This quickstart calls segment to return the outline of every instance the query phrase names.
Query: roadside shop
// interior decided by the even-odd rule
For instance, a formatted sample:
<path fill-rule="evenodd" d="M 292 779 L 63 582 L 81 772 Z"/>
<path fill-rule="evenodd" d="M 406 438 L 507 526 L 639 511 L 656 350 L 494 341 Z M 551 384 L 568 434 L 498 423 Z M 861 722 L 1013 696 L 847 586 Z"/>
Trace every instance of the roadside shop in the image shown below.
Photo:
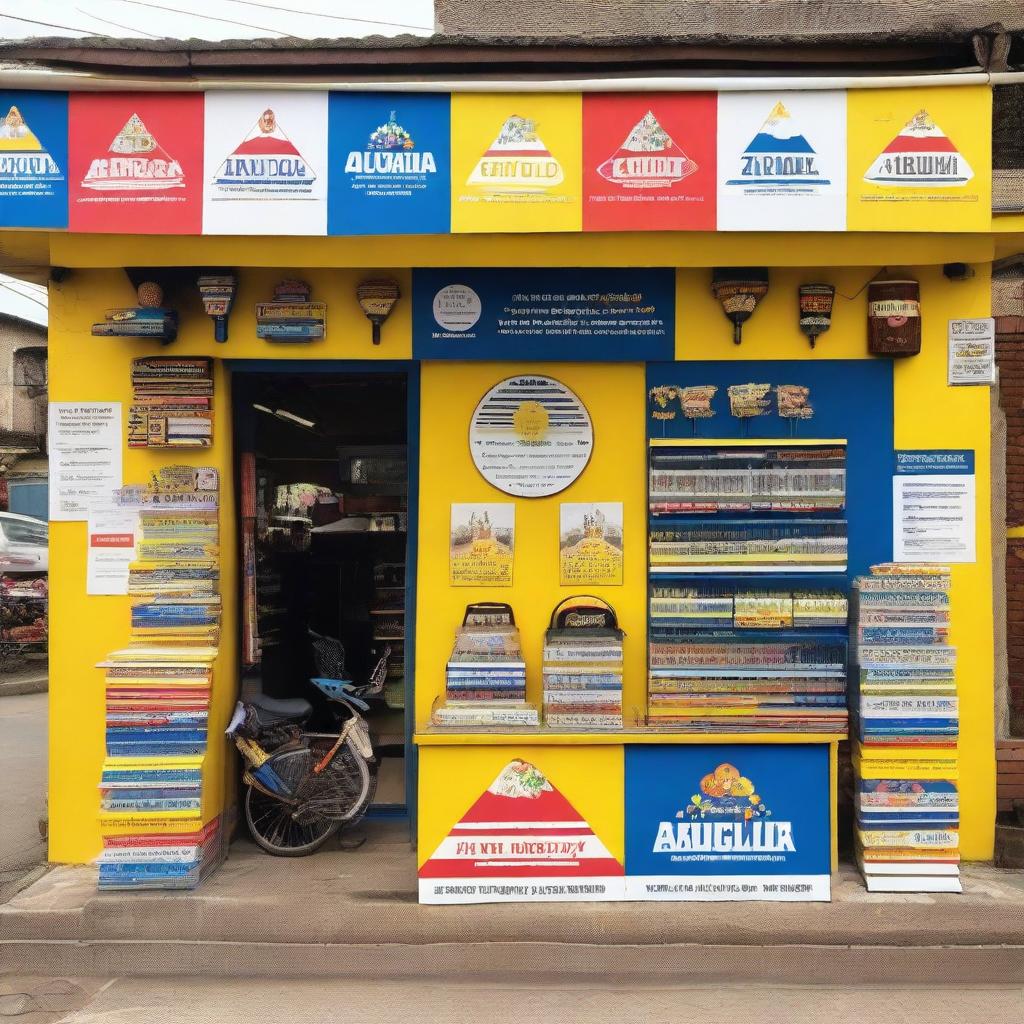
<path fill-rule="evenodd" d="M 485 94 L 271 92 L 4 94 L 7 172 L 33 181 L 1 199 L 8 225 L 50 233 L 51 287 L 51 860 L 82 864 L 114 849 L 193 845 L 192 882 L 216 864 L 236 820 L 239 763 L 223 734 L 239 696 L 307 697 L 322 637 L 341 642 L 352 678 L 366 678 L 384 645 L 392 656 L 370 732 L 381 758 L 376 813 L 408 816 L 423 902 L 697 899 L 825 900 L 841 848 L 858 851 L 869 879 L 955 888 L 957 861 L 991 858 L 995 813 L 993 600 L 990 443 L 990 266 L 997 249 L 991 215 L 990 86 L 978 85 L 794 92 Z M 178 647 L 140 717 L 142 648 Z M 199 610 L 164 614 L 168 588 Z"/>

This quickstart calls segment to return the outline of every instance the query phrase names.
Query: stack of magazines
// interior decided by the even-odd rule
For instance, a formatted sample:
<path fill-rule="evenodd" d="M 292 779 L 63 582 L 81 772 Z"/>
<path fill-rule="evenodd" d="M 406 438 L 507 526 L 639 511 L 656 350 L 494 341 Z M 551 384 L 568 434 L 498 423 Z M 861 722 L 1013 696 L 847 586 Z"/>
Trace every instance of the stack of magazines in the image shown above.
<path fill-rule="evenodd" d="M 622 729 L 623 633 L 619 628 L 614 610 L 604 601 L 588 596 L 568 598 L 555 607 L 546 635 L 543 655 L 544 713 L 545 722 L 550 728 L 596 730 Z"/>
<path fill-rule="evenodd" d="M 857 857 L 869 891 L 960 891 L 958 840 L 959 815 L 957 778 L 958 702 L 955 679 L 955 648 L 949 646 L 949 570 L 946 566 L 888 563 L 872 566 L 871 576 L 856 579 L 854 632 L 858 691 L 856 705 L 858 742 L 853 755 L 858 774 L 857 811 Z"/>
<path fill-rule="evenodd" d="M 509 605 L 483 603 L 468 606 L 447 665 L 446 678 L 446 700 L 433 710 L 432 720 L 435 725 L 457 727 L 486 726 L 535 726 L 539 724 L 538 708 L 526 701 L 526 673 L 520 637 Z"/>
<path fill-rule="evenodd" d="M 138 511 L 141 527 L 136 560 L 129 569 L 129 592 L 133 598 L 130 643 L 99 664 L 106 674 L 107 755 L 100 784 L 103 848 L 100 860 L 100 888 L 183 888 L 195 886 L 218 861 L 222 852 L 220 819 L 204 820 L 202 784 L 214 663 L 218 653 L 220 610 L 218 559 L 218 476 L 215 469 L 171 466 L 159 470 L 149 487 L 125 487 L 116 494 L 119 505 Z"/>
<path fill-rule="evenodd" d="M 130 410 L 128 421 L 128 447 L 210 447 L 213 435 L 212 412 L 213 381 L 212 360 L 203 357 L 179 358 L 149 357 L 133 360 L 131 377 L 135 401 Z"/>
<path fill-rule="evenodd" d="M 808 590 L 736 588 L 720 584 L 688 584 L 676 586 L 656 584 L 651 589 L 650 614 L 652 624 L 663 623 L 691 626 L 696 629 L 760 629 L 846 627 L 848 618 L 848 602 L 846 596 L 839 590 Z"/>

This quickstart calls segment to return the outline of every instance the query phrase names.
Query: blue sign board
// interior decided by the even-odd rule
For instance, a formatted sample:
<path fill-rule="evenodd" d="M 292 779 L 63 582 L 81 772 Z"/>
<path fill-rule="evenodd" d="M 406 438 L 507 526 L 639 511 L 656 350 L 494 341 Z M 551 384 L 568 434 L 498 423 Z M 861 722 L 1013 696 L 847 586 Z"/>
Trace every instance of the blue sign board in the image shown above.
<path fill-rule="evenodd" d="M 331 93 L 329 99 L 329 134 L 328 233 L 332 235 L 449 233 L 450 222 L 450 99 L 449 95 L 376 93 Z"/>
<path fill-rule="evenodd" d="M 975 475 L 975 450 L 916 450 L 896 450 L 895 455 L 895 475 Z"/>
<path fill-rule="evenodd" d="M 827 901 L 830 897 L 831 839 L 828 744 L 696 744 L 627 746 L 625 753 L 625 860 L 627 900 L 734 900 Z"/>
<path fill-rule="evenodd" d="M 528 268 L 524 269 L 418 269 L 413 272 L 413 355 L 414 359 L 623 361 L 632 362 L 674 359 L 675 275 L 673 268 L 629 269 L 585 268 Z"/>
<path fill-rule="evenodd" d="M 0 228 L 66 228 L 68 221 L 68 96 L 64 93 L 25 91 L 0 91 Z"/>

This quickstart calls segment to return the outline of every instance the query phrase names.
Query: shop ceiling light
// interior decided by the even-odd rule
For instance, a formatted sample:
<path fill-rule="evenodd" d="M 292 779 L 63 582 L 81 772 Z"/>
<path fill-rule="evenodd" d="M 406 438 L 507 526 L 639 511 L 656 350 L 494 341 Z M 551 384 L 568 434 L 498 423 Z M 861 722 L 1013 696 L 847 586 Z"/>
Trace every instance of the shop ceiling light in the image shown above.
<path fill-rule="evenodd" d="M 379 345 L 381 341 L 380 327 L 389 316 L 400 296 L 399 286 L 394 279 L 370 279 L 360 283 L 357 289 L 357 298 L 361 308 L 372 324 L 372 340 L 374 345 Z"/>

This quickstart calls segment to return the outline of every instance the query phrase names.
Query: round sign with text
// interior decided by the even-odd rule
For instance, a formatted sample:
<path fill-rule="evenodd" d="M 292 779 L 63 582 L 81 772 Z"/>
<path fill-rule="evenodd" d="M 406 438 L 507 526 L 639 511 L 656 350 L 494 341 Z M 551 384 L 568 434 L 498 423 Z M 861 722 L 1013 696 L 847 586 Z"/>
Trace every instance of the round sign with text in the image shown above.
<path fill-rule="evenodd" d="M 565 385 L 549 377 L 537 375 L 520 375 L 503 380 L 488 391 L 475 409 L 470 426 L 470 447 L 474 464 L 488 482 L 506 494 L 523 497 L 544 497 L 562 492 L 581 475 L 589 460 L 593 449 L 593 427 L 588 411 L 579 398 Z"/>

